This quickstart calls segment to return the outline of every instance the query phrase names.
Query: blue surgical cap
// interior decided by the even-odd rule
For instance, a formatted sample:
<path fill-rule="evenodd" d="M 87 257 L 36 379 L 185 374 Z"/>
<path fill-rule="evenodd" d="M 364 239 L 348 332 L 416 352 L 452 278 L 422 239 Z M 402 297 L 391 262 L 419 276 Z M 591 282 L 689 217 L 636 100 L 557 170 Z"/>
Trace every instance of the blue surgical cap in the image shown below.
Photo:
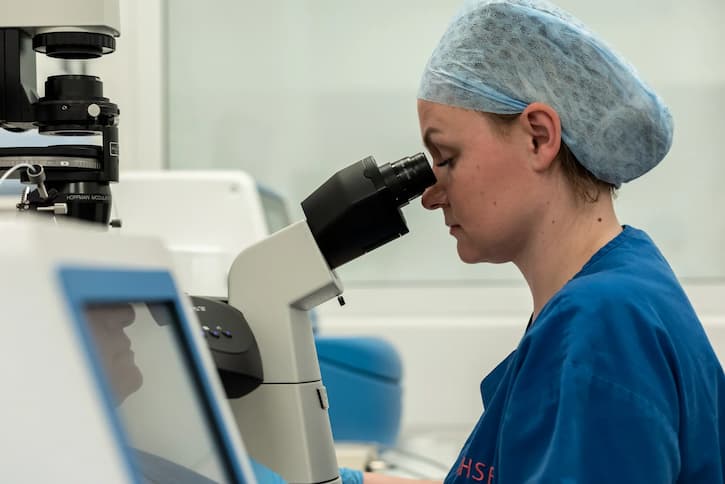
<path fill-rule="evenodd" d="M 431 56 L 423 75 L 418 95 L 420 99 L 467 109 L 499 114 L 519 114 L 532 102 L 543 102 L 554 108 L 561 118 L 562 138 L 582 165 L 600 180 L 619 186 L 644 174 L 660 162 L 671 147 L 673 127 L 671 114 L 659 97 L 640 79 L 632 67 L 574 17 L 544 0 L 476 0 L 467 2 L 454 18 Z"/>

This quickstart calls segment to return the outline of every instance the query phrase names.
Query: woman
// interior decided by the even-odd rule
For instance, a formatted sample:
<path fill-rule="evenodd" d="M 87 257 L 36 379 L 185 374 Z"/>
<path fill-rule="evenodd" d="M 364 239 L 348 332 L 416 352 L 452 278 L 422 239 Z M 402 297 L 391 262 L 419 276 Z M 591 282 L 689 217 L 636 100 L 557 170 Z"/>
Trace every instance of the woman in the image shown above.
<path fill-rule="evenodd" d="M 671 148 L 672 119 L 665 105 L 622 59 L 570 15 L 543 1 L 531 0 L 469 1 L 448 28 L 429 61 L 421 83 L 418 110 L 423 139 L 433 159 L 437 183 L 423 194 L 423 206 L 441 212 L 464 262 L 514 263 L 527 281 L 534 305 L 528 329 L 515 351 L 481 382 L 484 410 L 447 477 L 445 483 L 722 483 L 725 442 L 725 376 L 700 323 L 668 263 L 645 232 L 619 223 L 612 202 L 614 189 L 654 168 Z M 397 478 L 365 473 L 364 484 L 398 482 Z M 364 475 L 343 471 L 344 482 L 360 481 Z"/>

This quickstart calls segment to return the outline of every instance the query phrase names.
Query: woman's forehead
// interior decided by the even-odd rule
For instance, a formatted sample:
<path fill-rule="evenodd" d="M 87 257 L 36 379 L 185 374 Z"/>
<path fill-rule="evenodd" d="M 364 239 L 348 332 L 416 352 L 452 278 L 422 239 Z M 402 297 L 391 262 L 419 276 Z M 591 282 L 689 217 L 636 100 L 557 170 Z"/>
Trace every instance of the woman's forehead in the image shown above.
<path fill-rule="evenodd" d="M 421 135 L 425 144 L 429 146 L 432 138 L 465 137 L 473 133 L 480 133 L 481 129 L 490 128 L 488 119 L 479 112 L 447 105 L 426 101 L 419 100 L 418 107 Z"/>
<path fill-rule="evenodd" d="M 447 105 L 422 100 L 418 100 L 418 113 L 422 132 L 428 129 L 445 132 L 448 129 L 459 129 L 474 121 L 479 115 L 474 111 Z"/>

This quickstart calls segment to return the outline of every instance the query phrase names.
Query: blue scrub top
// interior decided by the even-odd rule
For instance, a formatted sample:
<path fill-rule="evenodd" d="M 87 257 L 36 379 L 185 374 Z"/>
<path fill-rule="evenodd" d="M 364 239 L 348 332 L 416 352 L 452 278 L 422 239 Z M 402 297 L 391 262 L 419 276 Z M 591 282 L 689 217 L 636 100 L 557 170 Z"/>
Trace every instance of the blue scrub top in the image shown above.
<path fill-rule="evenodd" d="M 514 351 L 480 383 L 485 410 L 447 477 L 445 483 L 519 484 L 524 483 L 633 483 L 642 484 L 679 483 L 718 484 L 724 482 L 723 455 L 725 451 L 725 374 L 689 301 L 664 257 L 644 232 L 625 225 L 623 232 L 597 252 L 574 278 L 549 301 Z"/>

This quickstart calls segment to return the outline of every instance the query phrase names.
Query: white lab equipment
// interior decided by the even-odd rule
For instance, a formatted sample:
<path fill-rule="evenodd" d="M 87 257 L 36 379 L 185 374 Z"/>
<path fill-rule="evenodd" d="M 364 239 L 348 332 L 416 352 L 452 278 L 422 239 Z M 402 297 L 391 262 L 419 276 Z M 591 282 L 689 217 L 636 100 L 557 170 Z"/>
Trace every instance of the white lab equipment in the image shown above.
<path fill-rule="evenodd" d="M 60 2 L 49 0 L 31 0 L 20 2 L 1 0 L 0 8 L 4 15 L 0 21 L 0 128 L 12 131 L 38 130 L 41 134 L 74 136 L 102 134 L 102 146 L 83 144 L 0 148 L 0 171 L 24 163 L 40 166 L 34 174 L 27 170 L 19 171 L 20 179 L 37 187 L 24 195 L 21 206 L 24 210 L 43 211 L 108 224 L 111 204 L 111 194 L 109 184 L 118 180 L 118 107 L 103 95 L 103 87 L 100 77 L 85 75 L 52 75 L 45 82 L 44 97 L 37 96 L 36 52 L 60 59 L 92 59 L 113 52 L 115 48 L 115 38 L 120 35 L 120 12 L 118 0 L 71 0 Z"/>
<path fill-rule="evenodd" d="M 229 268 L 240 250 L 264 238 L 270 231 L 267 216 L 272 220 L 287 217 L 283 201 L 262 189 L 245 171 L 125 171 L 120 174 L 122 182 L 114 187 L 113 215 L 121 221 L 121 232 L 127 234 L 153 235 L 161 238 L 173 256 L 181 288 L 189 294 L 226 299 L 228 288 L 227 279 Z"/>
<path fill-rule="evenodd" d="M 187 298 L 176 287 L 167 250 L 155 239 L 110 234 L 69 219 L 57 225 L 49 222 L 45 216 L 20 213 L 0 217 L 4 243 L 0 256 L 0 298 L 6 335 L 0 340 L 0 371 L 7 390 L 3 396 L 1 424 L 4 461 L 0 474 L 0 481 L 18 483 L 57 482 L 92 483 L 187 482 L 214 483 L 254 482 L 244 447 L 237 432 L 199 326 Z"/>

